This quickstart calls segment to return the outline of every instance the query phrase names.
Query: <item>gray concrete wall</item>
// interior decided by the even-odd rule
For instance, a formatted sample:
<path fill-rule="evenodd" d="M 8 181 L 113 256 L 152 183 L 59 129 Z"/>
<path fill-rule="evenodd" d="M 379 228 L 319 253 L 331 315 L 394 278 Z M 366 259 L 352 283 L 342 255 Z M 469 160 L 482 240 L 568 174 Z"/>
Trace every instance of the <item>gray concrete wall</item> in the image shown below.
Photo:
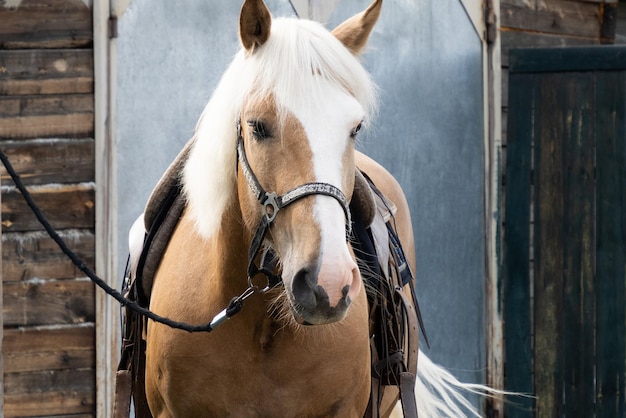
<path fill-rule="evenodd" d="M 416 274 L 420 301 L 432 347 L 428 355 L 465 381 L 483 382 L 485 362 L 484 295 L 483 118 L 481 44 L 459 0 L 419 1 L 399 0 L 384 4 L 380 21 L 370 39 L 369 51 L 363 59 L 382 91 L 380 112 L 371 129 L 361 140 L 362 149 L 377 159 L 397 177 L 406 192 L 412 209 L 418 261 Z M 120 218 L 120 260 L 126 252 L 125 237 L 132 221 L 141 211 L 149 192 L 169 163 L 192 134 L 197 119 L 219 78 L 237 49 L 237 23 L 240 1 L 190 0 L 183 2 L 164 0 L 134 0 L 119 22 L 117 127 Z M 330 18 L 330 27 L 366 7 L 369 2 L 342 0 Z M 292 9 L 287 0 L 266 1 L 275 15 L 292 14 Z"/>

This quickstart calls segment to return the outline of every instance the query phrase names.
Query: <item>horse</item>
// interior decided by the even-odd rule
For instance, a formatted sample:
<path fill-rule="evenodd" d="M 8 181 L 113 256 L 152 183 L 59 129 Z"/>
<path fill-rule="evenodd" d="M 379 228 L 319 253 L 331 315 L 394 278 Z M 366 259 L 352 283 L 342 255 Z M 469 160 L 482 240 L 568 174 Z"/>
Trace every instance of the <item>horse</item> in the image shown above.
<path fill-rule="evenodd" d="M 359 171 L 366 174 L 387 199 L 395 204 L 394 222 L 410 268 L 415 272 L 415 256 L 409 207 L 399 184 L 385 168 L 356 149 L 359 134 L 376 114 L 377 88 L 358 59 L 381 12 L 382 0 L 374 0 L 368 8 L 329 31 L 316 22 L 291 18 L 274 18 L 262 0 L 245 0 L 239 16 L 240 49 L 223 75 L 199 119 L 180 178 L 186 204 L 157 269 L 149 302 L 151 310 L 161 315 L 192 323 L 201 323 L 229 305 L 233 297 L 252 289 L 239 313 L 209 333 L 186 333 L 149 320 L 145 331 L 145 393 L 152 417 L 364 417 L 370 398 L 372 368 L 367 294 L 350 236 L 351 221 L 349 208 Z M 420 353 L 420 376 L 428 381 L 417 381 L 417 399 L 424 416 L 459 416 L 458 410 L 422 390 L 427 385 L 448 385 L 449 377 Z M 260 262 L 265 249 L 270 251 L 275 259 L 270 270 L 280 272 L 281 284 L 275 286 L 250 276 L 250 266 Z M 389 417 L 398 399 L 398 390 L 385 389 L 378 407 L 380 416 Z"/>

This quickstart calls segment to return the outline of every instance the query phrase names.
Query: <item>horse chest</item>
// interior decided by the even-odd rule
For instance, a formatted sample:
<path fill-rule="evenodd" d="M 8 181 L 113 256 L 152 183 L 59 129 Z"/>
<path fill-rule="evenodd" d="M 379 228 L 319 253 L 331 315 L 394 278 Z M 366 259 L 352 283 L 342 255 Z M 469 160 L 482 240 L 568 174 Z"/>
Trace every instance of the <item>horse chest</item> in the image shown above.
<path fill-rule="evenodd" d="M 152 369 L 152 387 L 157 398 L 166 398 L 174 416 L 312 416 L 358 416 L 366 406 L 369 392 L 369 348 L 367 334 L 360 336 L 348 328 L 351 317 L 347 317 L 346 328 L 336 325 L 324 330 L 318 327 L 290 328 L 268 317 L 252 326 L 244 315 L 232 319 L 221 328 L 208 335 L 193 335 L 176 333 L 177 338 L 160 338 L 163 350 L 148 361 L 159 365 Z M 155 334 L 169 330 L 154 328 Z"/>

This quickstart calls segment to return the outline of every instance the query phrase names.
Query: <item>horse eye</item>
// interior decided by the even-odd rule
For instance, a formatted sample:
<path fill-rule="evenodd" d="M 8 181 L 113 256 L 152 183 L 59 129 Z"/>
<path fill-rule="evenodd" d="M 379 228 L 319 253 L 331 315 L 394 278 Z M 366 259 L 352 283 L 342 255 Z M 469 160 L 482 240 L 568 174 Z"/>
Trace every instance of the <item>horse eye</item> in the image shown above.
<path fill-rule="evenodd" d="M 269 138 L 271 135 L 269 130 L 267 126 L 263 121 L 257 120 L 251 120 L 246 123 L 250 126 L 252 133 L 256 140 L 260 141 Z"/>
<path fill-rule="evenodd" d="M 350 136 L 351 138 L 355 138 L 360 130 L 361 130 L 362 126 L 363 123 L 361 122 L 351 131 Z"/>

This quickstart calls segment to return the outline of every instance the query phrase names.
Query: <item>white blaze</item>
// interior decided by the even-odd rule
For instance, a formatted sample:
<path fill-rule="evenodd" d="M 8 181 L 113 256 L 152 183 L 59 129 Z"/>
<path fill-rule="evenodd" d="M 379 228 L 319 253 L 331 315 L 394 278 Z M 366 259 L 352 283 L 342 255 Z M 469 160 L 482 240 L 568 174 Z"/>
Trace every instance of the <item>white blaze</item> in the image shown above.
<path fill-rule="evenodd" d="M 343 191 L 343 158 L 347 148 L 353 140 L 350 136 L 352 129 L 361 121 L 364 111 L 356 99 L 323 80 L 319 80 L 323 88 L 310 102 L 303 98 L 294 103 L 290 103 L 289 108 L 304 127 L 313 157 L 313 164 L 316 181 L 331 184 Z M 334 198 L 326 196 L 315 196 L 314 214 L 321 231 L 321 265 L 318 283 L 328 293 L 330 305 L 334 306 L 342 296 L 342 289 L 347 285 L 352 285 L 354 271 L 357 267 L 349 253 L 346 241 L 346 220 L 342 206 Z M 354 299 L 359 290 L 359 283 L 354 283 L 349 292 L 350 299 Z"/>

